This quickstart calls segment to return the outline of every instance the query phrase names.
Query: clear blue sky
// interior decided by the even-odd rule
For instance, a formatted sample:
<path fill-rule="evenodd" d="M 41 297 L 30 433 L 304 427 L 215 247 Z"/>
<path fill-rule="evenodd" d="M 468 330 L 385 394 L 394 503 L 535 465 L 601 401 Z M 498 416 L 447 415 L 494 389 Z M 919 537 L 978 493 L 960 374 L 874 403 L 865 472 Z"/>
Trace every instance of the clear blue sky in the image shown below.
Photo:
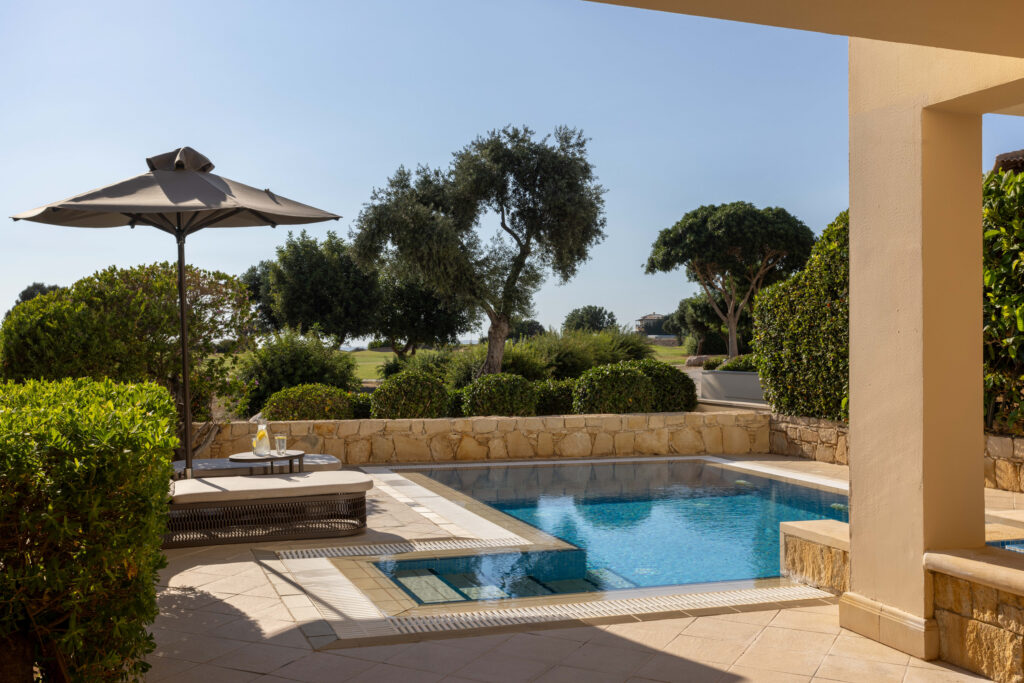
<path fill-rule="evenodd" d="M 545 133 L 560 123 L 581 128 L 591 138 L 590 155 L 607 195 L 608 237 L 569 285 L 546 284 L 535 299 L 540 322 L 558 326 L 569 309 L 589 303 L 606 306 L 624 323 L 651 311 L 668 312 L 696 288 L 679 273 L 646 277 L 641 269 L 657 232 L 700 204 L 742 200 L 785 207 L 818 232 L 848 204 L 847 52 L 846 39 L 567 0 L 396 0 L 313 2 L 207 2 L 0 3 L 0 133 L 0 212 L 7 216 L 145 171 L 145 157 L 188 144 L 212 158 L 219 173 L 343 215 L 339 223 L 310 226 L 317 237 L 330 228 L 345 234 L 368 196 L 400 165 L 446 165 L 451 153 L 488 129 L 515 122 Z M 81 230 L 9 221 L 1 226 L 0 311 L 8 309 L 21 289 L 35 280 L 64 285 L 111 264 L 125 266 L 175 258 L 173 239 L 150 229 Z M 285 228 L 202 231 L 188 242 L 189 263 L 236 274 L 267 257 L 285 240 Z M 984 166 L 999 152 L 1024 147 L 1024 122 L 1006 117 L 986 117 Z"/>

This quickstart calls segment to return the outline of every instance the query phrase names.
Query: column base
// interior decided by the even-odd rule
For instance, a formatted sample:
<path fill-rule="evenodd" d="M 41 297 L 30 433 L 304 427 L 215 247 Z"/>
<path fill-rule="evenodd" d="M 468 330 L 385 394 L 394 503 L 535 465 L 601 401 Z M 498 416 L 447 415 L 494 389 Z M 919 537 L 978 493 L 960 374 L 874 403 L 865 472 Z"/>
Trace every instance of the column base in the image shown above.
<path fill-rule="evenodd" d="M 937 659 L 939 651 L 939 635 L 936 621 L 932 618 L 925 618 L 910 614 L 852 592 L 846 592 L 841 597 L 839 603 L 839 620 L 842 627 L 915 657 L 926 660 Z"/>

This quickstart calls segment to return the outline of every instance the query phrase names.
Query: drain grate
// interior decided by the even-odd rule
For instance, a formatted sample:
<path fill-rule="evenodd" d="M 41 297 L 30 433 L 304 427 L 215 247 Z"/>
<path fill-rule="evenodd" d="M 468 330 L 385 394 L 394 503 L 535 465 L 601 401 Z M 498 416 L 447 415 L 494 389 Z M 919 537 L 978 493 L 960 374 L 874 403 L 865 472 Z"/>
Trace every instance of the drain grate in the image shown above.
<path fill-rule="evenodd" d="M 390 555 L 414 552 L 449 550 L 469 550 L 483 548 L 501 548 L 522 545 L 526 542 L 516 535 L 502 538 L 482 539 L 467 539 L 410 541 L 382 544 L 352 545 L 333 547 L 275 551 L 280 559 L 305 559 Z"/>

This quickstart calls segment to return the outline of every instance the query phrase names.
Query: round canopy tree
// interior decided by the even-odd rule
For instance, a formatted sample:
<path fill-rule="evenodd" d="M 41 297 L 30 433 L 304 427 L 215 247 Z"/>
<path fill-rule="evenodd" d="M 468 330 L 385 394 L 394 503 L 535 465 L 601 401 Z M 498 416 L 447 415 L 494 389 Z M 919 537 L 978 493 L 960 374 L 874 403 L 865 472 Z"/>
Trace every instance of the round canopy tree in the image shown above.
<path fill-rule="evenodd" d="M 604 237 L 603 188 L 597 184 L 593 168 L 586 156 L 586 138 L 577 130 L 559 126 L 552 136 L 536 140 L 532 129 L 508 127 L 480 137 L 457 153 L 446 171 L 420 167 L 414 174 L 401 167 L 383 189 L 376 190 L 357 221 L 354 239 L 358 258 L 365 263 L 378 262 L 384 255 L 398 267 L 425 282 L 442 295 L 460 297 L 488 315 L 488 353 L 477 375 L 500 372 L 505 342 L 515 317 L 529 315 L 533 295 L 549 271 L 563 283 L 572 278 L 593 247 Z M 492 236 L 480 220 L 489 212 L 498 224 Z"/>
<path fill-rule="evenodd" d="M 476 312 L 459 298 L 442 296 L 421 281 L 398 277 L 387 269 L 382 269 L 379 274 L 380 301 L 372 332 L 379 338 L 385 340 L 400 360 L 409 355 L 414 355 L 419 346 L 441 346 L 457 344 L 459 335 L 467 333 L 476 327 L 478 320 Z"/>
<path fill-rule="evenodd" d="M 600 306 L 588 305 L 574 309 L 567 314 L 562 326 L 563 331 L 570 331 L 577 330 L 594 332 L 617 327 L 617 321 L 614 313 Z"/>
<path fill-rule="evenodd" d="M 700 284 L 715 312 L 728 328 L 728 353 L 731 358 L 738 355 L 738 329 L 740 317 L 758 290 L 799 270 L 807 260 L 814 242 L 814 235 L 806 225 L 782 208 L 770 207 L 759 209 L 746 201 L 720 205 L 706 205 L 687 213 L 672 227 L 662 230 L 654 243 L 645 269 L 647 273 L 668 272 L 684 266 L 688 278 Z"/>

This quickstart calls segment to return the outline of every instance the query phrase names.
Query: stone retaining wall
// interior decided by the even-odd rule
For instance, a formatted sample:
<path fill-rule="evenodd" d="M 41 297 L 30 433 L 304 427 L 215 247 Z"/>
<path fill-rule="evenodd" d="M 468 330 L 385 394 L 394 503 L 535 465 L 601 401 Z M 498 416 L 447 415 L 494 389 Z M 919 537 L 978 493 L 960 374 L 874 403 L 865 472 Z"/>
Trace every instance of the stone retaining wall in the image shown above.
<path fill-rule="evenodd" d="M 1024 437 L 1011 437 L 991 435 L 986 435 L 985 462 L 985 481 L 987 487 L 1017 492 L 1024 492 Z"/>
<path fill-rule="evenodd" d="M 271 433 L 287 435 L 289 448 L 333 455 L 347 465 L 544 458 L 563 457 L 570 458 L 633 455 L 702 454 L 747 454 L 768 452 L 768 414 L 737 411 L 706 413 L 667 413 L 612 415 L 579 415 L 544 417 L 478 417 L 457 419 L 302 421 L 269 423 Z M 209 447 L 196 457 L 219 458 L 250 449 L 256 426 L 247 422 L 223 423 Z"/>
<path fill-rule="evenodd" d="M 985 675 L 997 681 L 1019 683 L 1024 680 L 1024 597 L 938 572 L 933 572 L 934 598 L 934 613 L 939 633 L 939 657 L 953 664 Z"/>
<path fill-rule="evenodd" d="M 823 462 L 847 465 L 849 448 L 848 424 L 842 422 L 806 417 L 793 417 L 772 413 L 770 419 L 770 446 L 772 454 L 795 456 Z"/>
<path fill-rule="evenodd" d="M 849 541 L 849 528 L 847 524 L 833 520 L 818 520 L 807 522 L 789 522 L 780 524 L 780 564 L 781 574 L 795 581 L 837 594 L 841 594 L 849 590 L 850 572 Z"/>

